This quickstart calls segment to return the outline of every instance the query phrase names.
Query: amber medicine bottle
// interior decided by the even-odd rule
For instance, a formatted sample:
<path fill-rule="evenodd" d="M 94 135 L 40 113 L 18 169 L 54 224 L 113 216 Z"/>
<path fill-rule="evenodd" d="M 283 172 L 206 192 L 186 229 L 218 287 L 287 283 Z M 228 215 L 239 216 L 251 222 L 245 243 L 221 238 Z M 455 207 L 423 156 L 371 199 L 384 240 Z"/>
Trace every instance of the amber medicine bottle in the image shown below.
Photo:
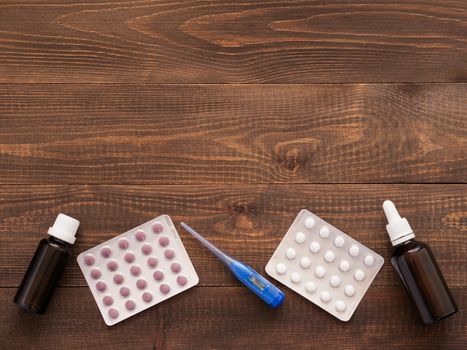
<path fill-rule="evenodd" d="M 429 246 L 424 243 L 415 240 L 415 236 L 406 218 L 401 218 L 393 202 L 386 200 L 383 204 L 384 211 L 388 220 L 387 230 L 394 248 L 394 252 L 391 261 L 392 264 L 403 283 L 412 301 L 417 309 L 423 323 L 426 325 L 432 324 L 456 313 L 458 309 Z"/>
<path fill-rule="evenodd" d="M 21 308 L 41 314 L 45 312 L 55 290 L 63 273 L 67 261 L 71 254 L 71 247 L 75 240 L 75 235 L 79 225 L 79 221 L 64 214 L 59 214 L 57 217 L 53 226 L 49 228 L 48 232 L 49 238 L 41 240 L 31 261 L 20 286 L 15 296 L 14 301 Z"/>

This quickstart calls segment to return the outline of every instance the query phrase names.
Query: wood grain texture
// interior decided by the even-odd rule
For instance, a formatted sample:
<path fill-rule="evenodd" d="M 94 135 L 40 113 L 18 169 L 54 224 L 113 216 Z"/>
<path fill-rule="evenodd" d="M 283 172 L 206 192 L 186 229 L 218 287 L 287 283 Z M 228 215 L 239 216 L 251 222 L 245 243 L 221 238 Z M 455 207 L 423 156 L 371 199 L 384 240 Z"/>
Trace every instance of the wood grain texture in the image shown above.
<path fill-rule="evenodd" d="M 357 1 L 337 0 L 258 0 L 246 2 L 215 0 L 87 0 L 4 0 L 0 2 L 0 349 L 280 349 L 465 349 L 467 341 L 467 114 L 467 2 L 462 0 Z M 283 286 L 287 299 L 281 308 L 272 311 L 247 290 L 200 244 L 183 232 L 177 224 L 182 220 L 191 224 L 217 245 L 261 272 L 299 210 L 306 207 L 382 255 L 387 260 L 349 323 L 342 323 Z M 106 327 L 74 258 L 77 254 L 163 213 L 171 214 L 200 278 L 200 285 L 113 327 Z M 391 251 L 381 205 L 386 198 L 394 200 L 403 215 L 408 217 L 419 239 L 430 244 L 458 304 L 460 313 L 428 328 L 422 326 L 389 262 Z M 36 247 L 59 211 L 82 220 L 72 258 L 46 315 L 42 317 L 22 312 L 11 302 Z"/>
<path fill-rule="evenodd" d="M 430 327 L 425 327 L 420 324 L 402 287 L 371 287 L 350 321 L 346 323 L 339 321 L 298 295 L 287 289 L 285 302 L 278 310 L 271 310 L 244 287 L 196 287 L 147 310 L 112 327 L 106 327 L 88 288 L 73 288 L 59 288 L 47 314 L 42 317 L 24 313 L 11 302 L 15 291 L 11 288 L 0 288 L 0 334 L 2 338 L 2 346 L 6 349 L 46 349 L 55 348 L 72 349 L 158 349 L 257 349 L 259 344 L 265 349 L 350 349 L 371 349 L 377 343 L 379 349 L 407 348 L 420 350 L 435 349 L 465 349 L 467 316 L 465 312 L 467 292 L 465 288 L 453 288 L 452 292 L 461 308 L 456 315 Z"/>
<path fill-rule="evenodd" d="M 155 85 L 13 84 L 0 87 L 0 183 L 43 183 L 56 184 L 79 183 L 116 184 L 283 183 L 375 183 L 398 182 L 465 182 L 467 178 L 467 84 L 388 84 L 320 85 Z"/>
<path fill-rule="evenodd" d="M 380 254 L 387 260 L 373 284 L 377 286 L 401 286 L 388 261 L 392 250 L 385 228 L 386 221 L 380 205 L 387 198 L 394 200 L 403 215 L 409 218 L 418 238 L 430 244 L 450 286 L 467 287 L 467 271 L 461 267 L 467 264 L 467 245 L 464 240 L 467 229 L 467 185 L 252 185 L 206 186 L 0 186 L 0 211 L 3 217 L 0 227 L 0 274 L 2 287 L 17 287 L 39 240 L 44 237 L 57 212 L 63 212 L 82 220 L 79 237 L 73 248 L 75 256 L 86 250 L 161 214 L 169 213 L 178 228 L 184 244 L 200 277 L 200 285 L 205 286 L 239 286 L 238 281 L 203 247 L 179 227 L 180 220 L 189 223 L 224 250 L 262 272 L 267 262 L 300 209 L 307 208 Z M 86 286 L 85 280 L 73 258 L 61 282 L 63 286 Z"/>
<path fill-rule="evenodd" d="M 46 314 L 42 316 L 26 312 L 18 308 L 12 301 L 16 292 L 14 288 L 0 288 L 0 300 L 3 304 L 0 308 L 0 335 L 2 339 L 2 349 L 92 349 L 135 349 L 139 350 L 148 349 L 161 349 L 164 334 L 163 329 L 163 317 L 160 306 L 153 307 L 128 320 L 126 327 L 124 323 L 111 327 L 106 326 L 91 294 L 88 288 L 57 288 Z M 171 302 L 173 306 L 177 297 L 163 305 L 167 307 Z M 183 296 L 190 298 L 191 291 L 187 291 Z"/>
<path fill-rule="evenodd" d="M 235 83 L 398 82 L 458 82 L 467 80 L 467 5 L 465 1 L 435 1 L 425 0 L 399 1 L 277 1 L 273 0 L 244 2 L 230 1 L 123 1 L 113 2 L 98 0 L 82 2 L 74 1 L 44 0 L 25 3 L 17 0 L 7 0 L 0 3 L 0 82 L 82 82 Z"/>

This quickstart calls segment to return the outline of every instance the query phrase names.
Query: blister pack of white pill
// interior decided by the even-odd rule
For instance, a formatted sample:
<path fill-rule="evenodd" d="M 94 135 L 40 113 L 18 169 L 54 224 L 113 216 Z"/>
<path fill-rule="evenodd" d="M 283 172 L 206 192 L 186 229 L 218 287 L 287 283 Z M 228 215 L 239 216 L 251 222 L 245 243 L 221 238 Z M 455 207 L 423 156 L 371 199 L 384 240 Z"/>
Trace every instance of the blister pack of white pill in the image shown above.
<path fill-rule="evenodd" d="M 383 257 L 304 208 L 299 213 L 269 261 L 266 267 L 266 271 L 269 275 L 317 305 L 342 321 L 348 321 L 384 263 Z"/>
<path fill-rule="evenodd" d="M 80 254 L 77 260 L 106 324 L 110 326 L 115 324 L 196 285 L 199 280 L 198 276 L 171 220 L 168 215 L 162 215 L 130 230 Z"/>

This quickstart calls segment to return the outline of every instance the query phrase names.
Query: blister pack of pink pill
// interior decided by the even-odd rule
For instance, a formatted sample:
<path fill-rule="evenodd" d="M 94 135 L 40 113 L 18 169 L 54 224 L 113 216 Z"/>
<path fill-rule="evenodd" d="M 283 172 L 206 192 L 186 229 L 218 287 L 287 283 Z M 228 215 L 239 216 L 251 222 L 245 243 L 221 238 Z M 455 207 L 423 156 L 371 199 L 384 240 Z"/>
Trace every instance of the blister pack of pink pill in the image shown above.
<path fill-rule="evenodd" d="M 168 215 L 162 215 L 105 242 L 80 254 L 77 260 L 106 324 L 110 326 L 115 324 L 196 285 L 199 281 L 198 276 L 171 220 Z"/>

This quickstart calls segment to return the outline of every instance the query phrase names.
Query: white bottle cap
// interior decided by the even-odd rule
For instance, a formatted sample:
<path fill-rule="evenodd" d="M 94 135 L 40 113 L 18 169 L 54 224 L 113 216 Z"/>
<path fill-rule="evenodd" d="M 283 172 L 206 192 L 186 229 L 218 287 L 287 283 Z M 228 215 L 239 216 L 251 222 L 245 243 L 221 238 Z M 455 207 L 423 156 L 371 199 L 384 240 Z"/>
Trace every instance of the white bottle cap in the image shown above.
<path fill-rule="evenodd" d="M 75 236 L 79 226 L 80 222 L 73 218 L 64 214 L 60 213 L 57 217 L 55 221 L 53 226 L 48 229 L 48 234 L 73 245 L 76 239 Z"/>
<path fill-rule="evenodd" d="M 393 246 L 397 245 L 411 239 L 415 237 L 415 236 L 406 218 L 401 218 L 393 202 L 389 200 L 385 200 L 383 204 L 383 209 L 387 218 L 388 222 L 386 226 L 387 231 L 391 240 Z"/>

